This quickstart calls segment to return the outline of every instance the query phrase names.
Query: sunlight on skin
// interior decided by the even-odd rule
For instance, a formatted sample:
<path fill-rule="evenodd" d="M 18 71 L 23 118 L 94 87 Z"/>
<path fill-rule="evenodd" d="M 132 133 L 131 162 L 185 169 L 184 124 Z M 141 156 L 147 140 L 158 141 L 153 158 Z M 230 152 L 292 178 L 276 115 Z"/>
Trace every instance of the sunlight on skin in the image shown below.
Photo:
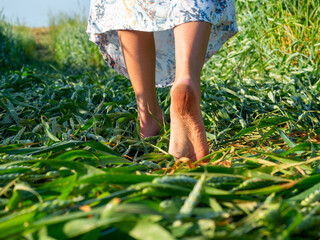
<path fill-rule="evenodd" d="M 192 22 L 182 24 L 174 28 L 174 32 L 176 45 L 176 78 L 173 86 L 171 90 L 172 104 L 170 108 L 171 122 L 171 131 L 169 153 L 177 158 L 188 157 L 193 161 L 199 160 L 208 154 L 208 149 L 203 121 L 201 116 L 200 105 L 201 94 L 200 89 L 200 74 L 203 66 L 209 38 L 211 25 L 206 22 Z M 141 136 L 146 137 L 155 135 L 160 131 L 161 127 L 153 116 L 149 113 L 148 109 L 159 119 L 163 118 L 162 112 L 158 102 L 155 90 L 155 49 L 153 33 L 136 31 L 119 31 L 118 33 L 124 57 L 130 78 L 135 94 L 138 108 Z"/>

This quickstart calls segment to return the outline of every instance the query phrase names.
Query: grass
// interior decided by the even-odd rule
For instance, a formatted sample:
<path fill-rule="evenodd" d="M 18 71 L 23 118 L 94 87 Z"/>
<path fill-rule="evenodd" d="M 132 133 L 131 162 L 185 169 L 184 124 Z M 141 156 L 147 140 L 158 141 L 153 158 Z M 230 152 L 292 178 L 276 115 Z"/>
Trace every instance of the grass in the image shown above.
<path fill-rule="evenodd" d="M 15 33 L 17 29 L 1 21 L 0 28 L 7 45 L 1 45 L 2 62 L 15 63 L 1 68 L 0 93 L 0 239 L 41 239 L 50 237 L 56 239 L 213 239 L 319 239 L 320 201 L 320 138 L 319 21 L 320 1 L 243 1 L 239 0 L 237 4 L 239 32 L 205 67 L 202 73 L 202 108 L 210 151 L 210 164 L 199 166 L 176 160 L 167 153 L 170 130 L 169 123 L 163 128 L 159 137 L 143 140 L 138 135 L 136 106 L 132 88 L 128 80 L 105 67 L 95 46 L 86 40 L 82 18 L 62 16 L 52 24 L 42 44 L 51 57 L 35 61 L 26 42 L 35 41 L 39 45 L 39 39 L 18 41 L 19 37 L 31 35 Z M 169 89 L 158 89 L 159 101 L 168 121 Z"/>
<path fill-rule="evenodd" d="M 95 70 L 93 71 L 101 70 L 106 67 L 106 64 L 101 56 L 100 52 L 95 45 L 88 41 L 88 37 L 86 33 L 86 19 L 80 15 L 70 16 L 63 14 L 56 16 L 52 16 L 50 22 L 50 50 L 54 53 L 56 65 L 61 68 L 65 71 L 71 68 L 73 73 L 78 69 L 84 66 L 88 69 Z"/>

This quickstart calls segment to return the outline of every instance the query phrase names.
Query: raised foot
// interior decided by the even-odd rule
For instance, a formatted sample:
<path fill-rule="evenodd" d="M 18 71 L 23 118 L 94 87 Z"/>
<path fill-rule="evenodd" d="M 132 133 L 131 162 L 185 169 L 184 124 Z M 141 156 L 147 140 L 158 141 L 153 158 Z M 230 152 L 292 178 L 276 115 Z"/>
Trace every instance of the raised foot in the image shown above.
<path fill-rule="evenodd" d="M 170 136 L 169 153 L 177 158 L 186 157 L 190 158 L 191 161 L 195 161 L 199 160 L 207 155 L 209 151 L 205 131 L 203 120 L 201 115 L 200 104 L 201 95 L 199 87 L 197 88 L 191 79 L 183 79 L 174 84 L 171 90 L 171 98 L 170 117 L 171 115 Z"/>

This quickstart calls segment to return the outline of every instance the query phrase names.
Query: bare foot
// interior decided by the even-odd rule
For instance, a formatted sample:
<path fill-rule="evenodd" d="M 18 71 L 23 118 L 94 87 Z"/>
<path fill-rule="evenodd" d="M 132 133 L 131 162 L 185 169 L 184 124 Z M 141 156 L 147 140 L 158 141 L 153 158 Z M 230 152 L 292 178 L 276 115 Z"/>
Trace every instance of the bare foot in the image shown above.
<path fill-rule="evenodd" d="M 145 109 L 140 108 L 139 111 L 140 133 L 141 137 L 144 138 L 158 135 L 162 127 L 160 124 L 164 125 L 163 124 L 163 115 L 162 110 L 160 107 L 156 107 L 154 111 L 150 110 L 152 114 L 150 114 L 148 108 L 143 108 Z M 152 116 L 153 113 L 154 116 Z"/>
<path fill-rule="evenodd" d="M 174 84 L 171 90 L 171 97 L 170 116 L 171 120 L 170 129 L 170 136 L 169 153 L 176 157 L 176 158 L 187 157 L 192 161 L 196 161 L 206 156 L 209 153 L 203 120 L 201 115 L 200 106 L 201 92 L 195 86 L 191 79 L 183 79 Z"/>

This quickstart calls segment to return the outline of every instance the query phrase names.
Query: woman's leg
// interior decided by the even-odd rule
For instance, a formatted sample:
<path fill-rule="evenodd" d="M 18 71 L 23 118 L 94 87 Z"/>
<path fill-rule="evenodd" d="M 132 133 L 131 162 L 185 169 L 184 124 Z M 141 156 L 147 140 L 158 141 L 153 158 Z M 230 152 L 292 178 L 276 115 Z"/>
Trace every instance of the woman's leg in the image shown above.
<path fill-rule="evenodd" d="M 158 123 L 148 111 L 152 112 L 158 120 L 162 122 L 162 112 L 157 99 L 155 87 L 155 46 L 153 32 L 130 31 L 122 30 L 117 32 L 118 34 L 128 73 L 135 93 L 137 103 L 140 125 L 140 132 L 142 137 L 147 137 L 157 135 L 161 128 Z"/>
<path fill-rule="evenodd" d="M 208 154 L 208 147 L 203 120 L 201 115 L 200 106 L 201 95 L 200 84 L 200 76 L 203 66 L 210 34 L 211 24 L 206 22 L 191 22 L 182 24 L 174 28 L 176 65 L 176 74 L 175 81 L 171 89 L 171 105 L 170 109 L 171 123 L 169 153 L 177 158 L 184 157 L 188 157 L 193 161 L 199 160 Z"/>

